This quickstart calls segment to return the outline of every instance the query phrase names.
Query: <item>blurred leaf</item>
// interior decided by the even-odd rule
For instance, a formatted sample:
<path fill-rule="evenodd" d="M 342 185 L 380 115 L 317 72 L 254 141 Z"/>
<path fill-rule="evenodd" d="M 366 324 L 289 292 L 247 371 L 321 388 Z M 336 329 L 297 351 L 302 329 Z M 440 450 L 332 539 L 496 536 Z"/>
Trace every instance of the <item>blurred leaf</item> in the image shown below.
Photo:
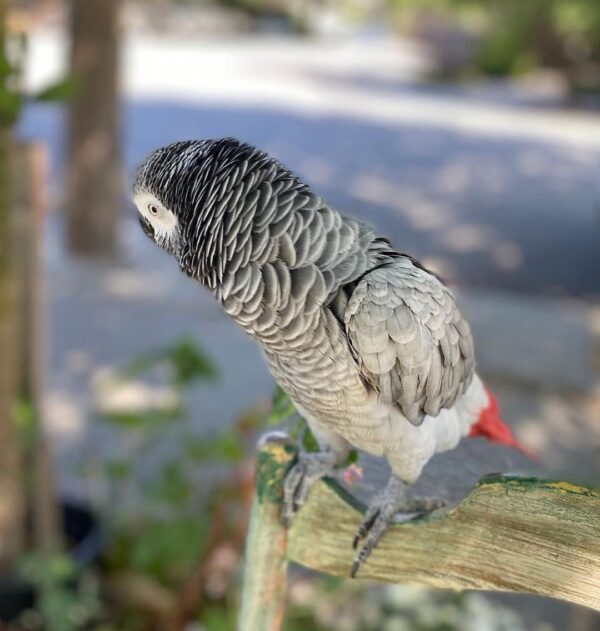
<path fill-rule="evenodd" d="M 30 441 L 34 436 L 36 425 L 36 415 L 33 403 L 30 397 L 22 396 L 16 400 L 13 411 L 16 424 L 26 441 Z"/>
<path fill-rule="evenodd" d="M 237 419 L 234 426 L 238 435 L 242 436 L 251 434 L 257 430 L 263 429 L 265 424 L 265 413 L 264 406 L 257 406 L 259 405 L 246 409 Z"/>
<path fill-rule="evenodd" d="M 15 69 L 14 68 L 6 57 L 3 51 L 0 48 L 0 81 L 4 79 L 14 73 Z"/>
<path fill-rule="evenodd" d="M 44 629 L 50 631 L 77 631 L 93 628 L 89 625 L 102 614 L 102 604 L 99 598 L 97 581 L 89 582 L 90 575 L 78 573 L 70 556 L 66 553 L 52 554 L 34 553 L 25 556 L 19 565 L 20 572 L 25 579 L 36 587 L 36 612 L 40 619 L 40 626 L 26 627 L 33 629 Z"/>
<path fill-rule="evenodd" d="M 141 355 L 128 365 L 125 371 L 127 376 L 136 376 L 144 373 L 160 365 L 167 364 L 172 371 L 175 384 L 180 387 L 189 385 L 194 381 L 202 379 L 213 380 L 217 375 L 217 370 L 209 358 L 204 354 L 196 343 L 184 338 L 168 348 Z"/>
<path fill-rule="evenodd" d="M 114 480 L 122 480 L 126 478 L 131 474 L 132 470 L 132 463 L 127 462 L 122 460 L 109 460 L 104 465 L 107 475 Z"/>
<path fill-rule="evenodd" d="M 201 618 L 202 628 L 208 631 L 235 631 L 236 627 L 236 622 L 235 609 L 231 607 L 227 608 L 213 606 L 204 610 Z"/>
<path fill-rule="evenodd" d="M 359 455 L 357 450 L 356 449 L 352 449 L 349 453 L 346 461 L 345 466 L 348 466 L 354 464 L 358 461 Z"/>
<path fill-rule="evenodd" d="M 189 573 L 194 566 L 202 548 L 206 532 L 206 520 L 199 516 L 192 518 L 180 518 L 173 520 L 146 522 L 143 529 L 121 540 L 121 561 L 125 566 L 134 570 L 146 573 L 168 583 L 180 579 Z"/>
<path fill-rule="evenodd" d="M 41 102 L 65 102 L 75 97 L 80 89 L 80 81 L 73 76 L 69 76 L 47 86 L 32 96 L 33 100 Z"/>
<path fill-rule="evenodd" d="M 56 554 L 50 555 L 39 553 L 33 553 L 24 557 L 20 564 L 20 568 L 21 572 L 26 579 L 35 585 L 39 585 L 50 580 L 64 580 L 71 579 L 75 574 L 75 568 L 71 559 L 67 554 Z"/>
<path fill-rule="evenodd" d="M 23 105 L 23 99 L 22 95 L 11 90 L 4 84 L 0 82 L 0 126 L 9 126 L 13 124 L 17 121 Z"/>
<path fill-rule="evenodd" d="M 182 340 L 168 351 L 167 358 L 171 361 L 176 373 L 176 382 L 180 385 L 187 385 L 196 380 L 204 378 L 210 380 L 214 379 L 217 375 L 217 371 L 213 363 L 203 353 L 197 345 L 188 340 Z"/>
<path fill-rule="evenodd" d="M 287 395 L 280 386 L 276 386 L 275 392 L 272 397 L 272 407 L 267 422 L 268 425 L 274 425 L 283 422 L 298 413 Z"/>
<path fill-rule="evenodd" d="M 303 432 L 302 441 L 302 445 L 305 451 L 310 452 L 316 452 L 321 451 L 317 440 L 307 424 Z"/>
<path fill-rule="evenodd" d="M 146 486 L 146 497 L 169 505 L 180 506 L 185 506 L 190 498 L 192 493 L 192 487 L 191 482 L 186 476 L 184 472 L 180 461 L 173 461 L 164 465 L 161 469 L 157 481 L 152 484 Z"/>
<path fill-rule="evenodd" d="M 101 418 L 115 425 L 125 428 L 152 429 L 158 426 L 183 418 L 183 411 L 181 407 L 171 408 L 173 409 L 160 410 L 162 409 L 144 411 L 138 413 L 112 412 L 103 414 Z"/>
<path fill-rule="evenodd" d="M 220 434 L 202 439 L 195 438 L 187 439 L 184 444 L 184 448 L 187 455 L 191 460 L 199 462 L 219 460 L 229 462 L 237 462 L 243 459 L 245 455 L 245 451 L 243 443 L 238 435 L 233 431 L 227 431 Z"/>

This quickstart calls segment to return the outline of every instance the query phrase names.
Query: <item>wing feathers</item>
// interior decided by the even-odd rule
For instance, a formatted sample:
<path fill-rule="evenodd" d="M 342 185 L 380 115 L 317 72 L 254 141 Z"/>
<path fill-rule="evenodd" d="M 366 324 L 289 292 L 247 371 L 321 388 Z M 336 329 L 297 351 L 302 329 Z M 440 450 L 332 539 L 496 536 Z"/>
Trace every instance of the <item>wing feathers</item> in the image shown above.
<path fill-rule="evenodd" d="M 452 295 L 434 276 L 417 267 L 409 259 L 401 258 L 386 266 L 372 271 L 363 278 L 352 293 L 345 314 L 346 331 L 365 379 L 379 394 L 384 403 L 397 404 L 408 419 L 418 425 L 426 414 L 436 416 L 442 408 L 451 406 L 471 381 L 474 369 L 473 345 L 469 326 L 460 313 Z"/>

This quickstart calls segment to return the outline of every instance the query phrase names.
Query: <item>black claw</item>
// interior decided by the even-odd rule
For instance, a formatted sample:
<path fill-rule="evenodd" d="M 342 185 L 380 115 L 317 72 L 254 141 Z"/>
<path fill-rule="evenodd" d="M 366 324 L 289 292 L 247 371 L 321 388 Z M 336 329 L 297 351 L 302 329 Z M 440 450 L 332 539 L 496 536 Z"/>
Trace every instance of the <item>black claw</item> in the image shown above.
<path fill-rule="evenodd" d="M 356 550 L 361 539 L 363 539 L 368 533 L 374 524 L 376 520 L 380 513 L 379 509 L 370 517 L 368 521 L 364 521 L 359 527 L 355 536 L 353 540 L 352 546 L 354 550 Z"/>
<path fill-rule="evenodd" d="M 360 562 L 358 561 L 354 561 L 352 565 L 350 574 L 351 578 L 356 578 L 356 575 L 358 570 L 360 566 Z"/>

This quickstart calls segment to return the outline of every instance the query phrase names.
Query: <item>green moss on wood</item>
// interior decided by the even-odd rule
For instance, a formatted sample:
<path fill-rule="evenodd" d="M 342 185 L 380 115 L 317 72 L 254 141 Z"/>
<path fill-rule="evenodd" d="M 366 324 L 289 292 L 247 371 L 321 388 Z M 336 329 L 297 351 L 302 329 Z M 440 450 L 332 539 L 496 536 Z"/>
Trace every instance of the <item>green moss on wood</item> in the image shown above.
<path fill-rule="evenodd" d="M 281 505 L 283 501 L 283 482 L 287 473 L 297 458 L 297 449 L 287 437 L 275 435 L 272 440 L 263 441 L 260 447 L 257 461 L 256 488 L 257 498 L 260 503 L 268 502 L 274 504 Z"/>

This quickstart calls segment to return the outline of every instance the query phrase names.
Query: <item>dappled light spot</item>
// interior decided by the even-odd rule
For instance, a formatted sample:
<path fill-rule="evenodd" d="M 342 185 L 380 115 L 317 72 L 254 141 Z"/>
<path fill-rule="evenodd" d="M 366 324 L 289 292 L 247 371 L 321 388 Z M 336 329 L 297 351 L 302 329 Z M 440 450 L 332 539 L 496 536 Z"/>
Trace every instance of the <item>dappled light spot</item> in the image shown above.
<path fill-rule="evenodd" d="M 544 174 L 547 167 L 547 159 L 541 152 L 534 150 L 524 150 L 517 155 L 516 164 L 519 170 L 524 174 L 528 176 L 538 176 Z"/>
<path fill-rule="evenodd" d="M 597 306 L 591 310 L 589 317 L 591 331 L 594 333 L 594 339 L 592 351 L 592 370 L 596 375 L 600 375 L 600 306 Z M 599 411 L 598 418 L 600 418 L 600 409 Z"/>
<path fill-rule="evenodd" d="M 570 402 L 557 395 L 552 394 L 547 394 L 542 400 L 540 414 L 544 420 L 544 424 L 546 431 L 550 431 L 560 443 L 561 447 L 574 450 L 585 446 L 589 440 L 589 435 L 585 432 L 578 431 L 578 422 L 573 412 L 573 408 Z"/>
<path fill-rule="evenodd" d="M 594 440 L 596 446 L 600 451 L 600 424 L 597 419 L 600 419 L 600 392 L 596 391 L 587 395 L 582 402 L 583 410 L 582 420 L 585 425 L 585 430 L 590 432 Z M 598 466 L 600 467 L 600 462 L 598 462 Z"/>
<path fill-rule="evenodd" d="M 148 271 L 144 276 L 134 271 L 125 269 L 116 269 L 105 275 L 103 279 L 103 290 L 108 294 L 117 297 L 121 297 L 130 299 L 157 298 L 165 295 L 165 285 L 168 281 L 165 279 L 164 275 L 157 272 Z"/>
<path fill-rule="evenodd" d="M 61 441 L 80 441 L 83 434 L 87 426 L 88 422 L 81 400 L 74 394 L 54 387 L 47 395 L 44 400 L 45 417 L 47 421 L 45 425 L 51 435 L 59 436 Z"/>
<path fill-rule="evenodd" d="M 494 235 L 492 229 L 487 226 L 472 224 L 465 224 L 454 227 L 441 236 L 442 243 L 451 251 L 457 253 L 466 253 L 486 250 L 494 244 Z"/>
<path fill-rule="evenodd" d="M 410 202 L 401 209 L 403 214 L 414 228 L 421 231 L 440 229 L 447 226 L 451 223 L 453 214 L 449 207 L 442 203 L 421 199 L 423 200 L 415 200 L 412 204 Z"/>
<path fill-rule="evenodd" d="M 379 176 L 362 174 L 354 181 L 352 187 L 352 193 L 355 197 L 363 202 L 387 206 L 405 217 L 411 226 L 418 230 L 424 231 L 442 228 L 451 223 L 453 216 L 451 209 L 444 203 L 429 199 L 417 189 L 392 183 Z"/>
<path fill-rule="evenodd" d="M 491 255 L 494 262 L 498 268 L 504 271 L 515 271 L 522 266 L 524 258 L 522 250 L 515 242 L 506 241 L 496 244 L 494 244 L 491 250 Z"/>
<path fill-rule="evenodd" d="M 471 184 L 473 174 L 472 167 L 464 162 L 459 163 L 452 163 L 443 167 L 436 180 L 437 189 L 441 192 L 451 194 L 461 193 L 466 191 Z"/>
<path fill-rule="evenodd" d="M 369 174 L 359 174 L 353 181 L 351 187 L 351 193 L 358 199 L 366 202 L 382 204 L 390 203 L 395 197 L 393 188 L 388 181 L 383 178 Z"/>
<path fill-rule="evenodd" d="M 104 414 L 130 414 L 153 410 L 169 411 L 177 408 L 179 401 L 178 393 L 172 388 L 146 383 L 137 379 L 129 379 L 119 376 L 107 368 L 100 368 L 95 373 L 92 379 L 93 407 L 97 412 Z"/>
<path fill-rule="evenodd" d="M 535 453 L 544 454 L 548 452 L 549 448 L 549 436 L 541 418 L 535 418 L 527 417 L 519 420 L 518 426 L 515 430 L 515 434 L 518 440 L 532 449 Z"/>
<path fill-rule="evenodd" d="M 300 169 L 308 180 L 315 185 L 327 185 L 332 183 L 335 173 L 333 166 L 331 163 L 318 156 L 311 156 L 303 160 L 300 165 Z"/>
<path fill-rule="evenodd" d="M 65 367 L 67 371 L 73 375 L 83 374 L 90 370 L 93 364 L 93 359 L 91 353 L 85 350 L 70 350 L 65 357 Z"/>
<path fill-rule="evenodd" d="M 423 265 L 429 270 L 436 274 L 445 281 L 450 282 L 455 281 L 459 278 L 458 271 L 454 263 L 450 259 L 441 257 L 424 257 L 422 260 Z"/>
<path fill-rule="evenodd" d="M 504 165 L 496 164 L 485 164 L 482 169 L 478 170 L 477 186 L 482 187 L 482 185 L 487 193 L 500 194 L 506 191 L 510 186 L 510 181 L 511 175 Z"/>

